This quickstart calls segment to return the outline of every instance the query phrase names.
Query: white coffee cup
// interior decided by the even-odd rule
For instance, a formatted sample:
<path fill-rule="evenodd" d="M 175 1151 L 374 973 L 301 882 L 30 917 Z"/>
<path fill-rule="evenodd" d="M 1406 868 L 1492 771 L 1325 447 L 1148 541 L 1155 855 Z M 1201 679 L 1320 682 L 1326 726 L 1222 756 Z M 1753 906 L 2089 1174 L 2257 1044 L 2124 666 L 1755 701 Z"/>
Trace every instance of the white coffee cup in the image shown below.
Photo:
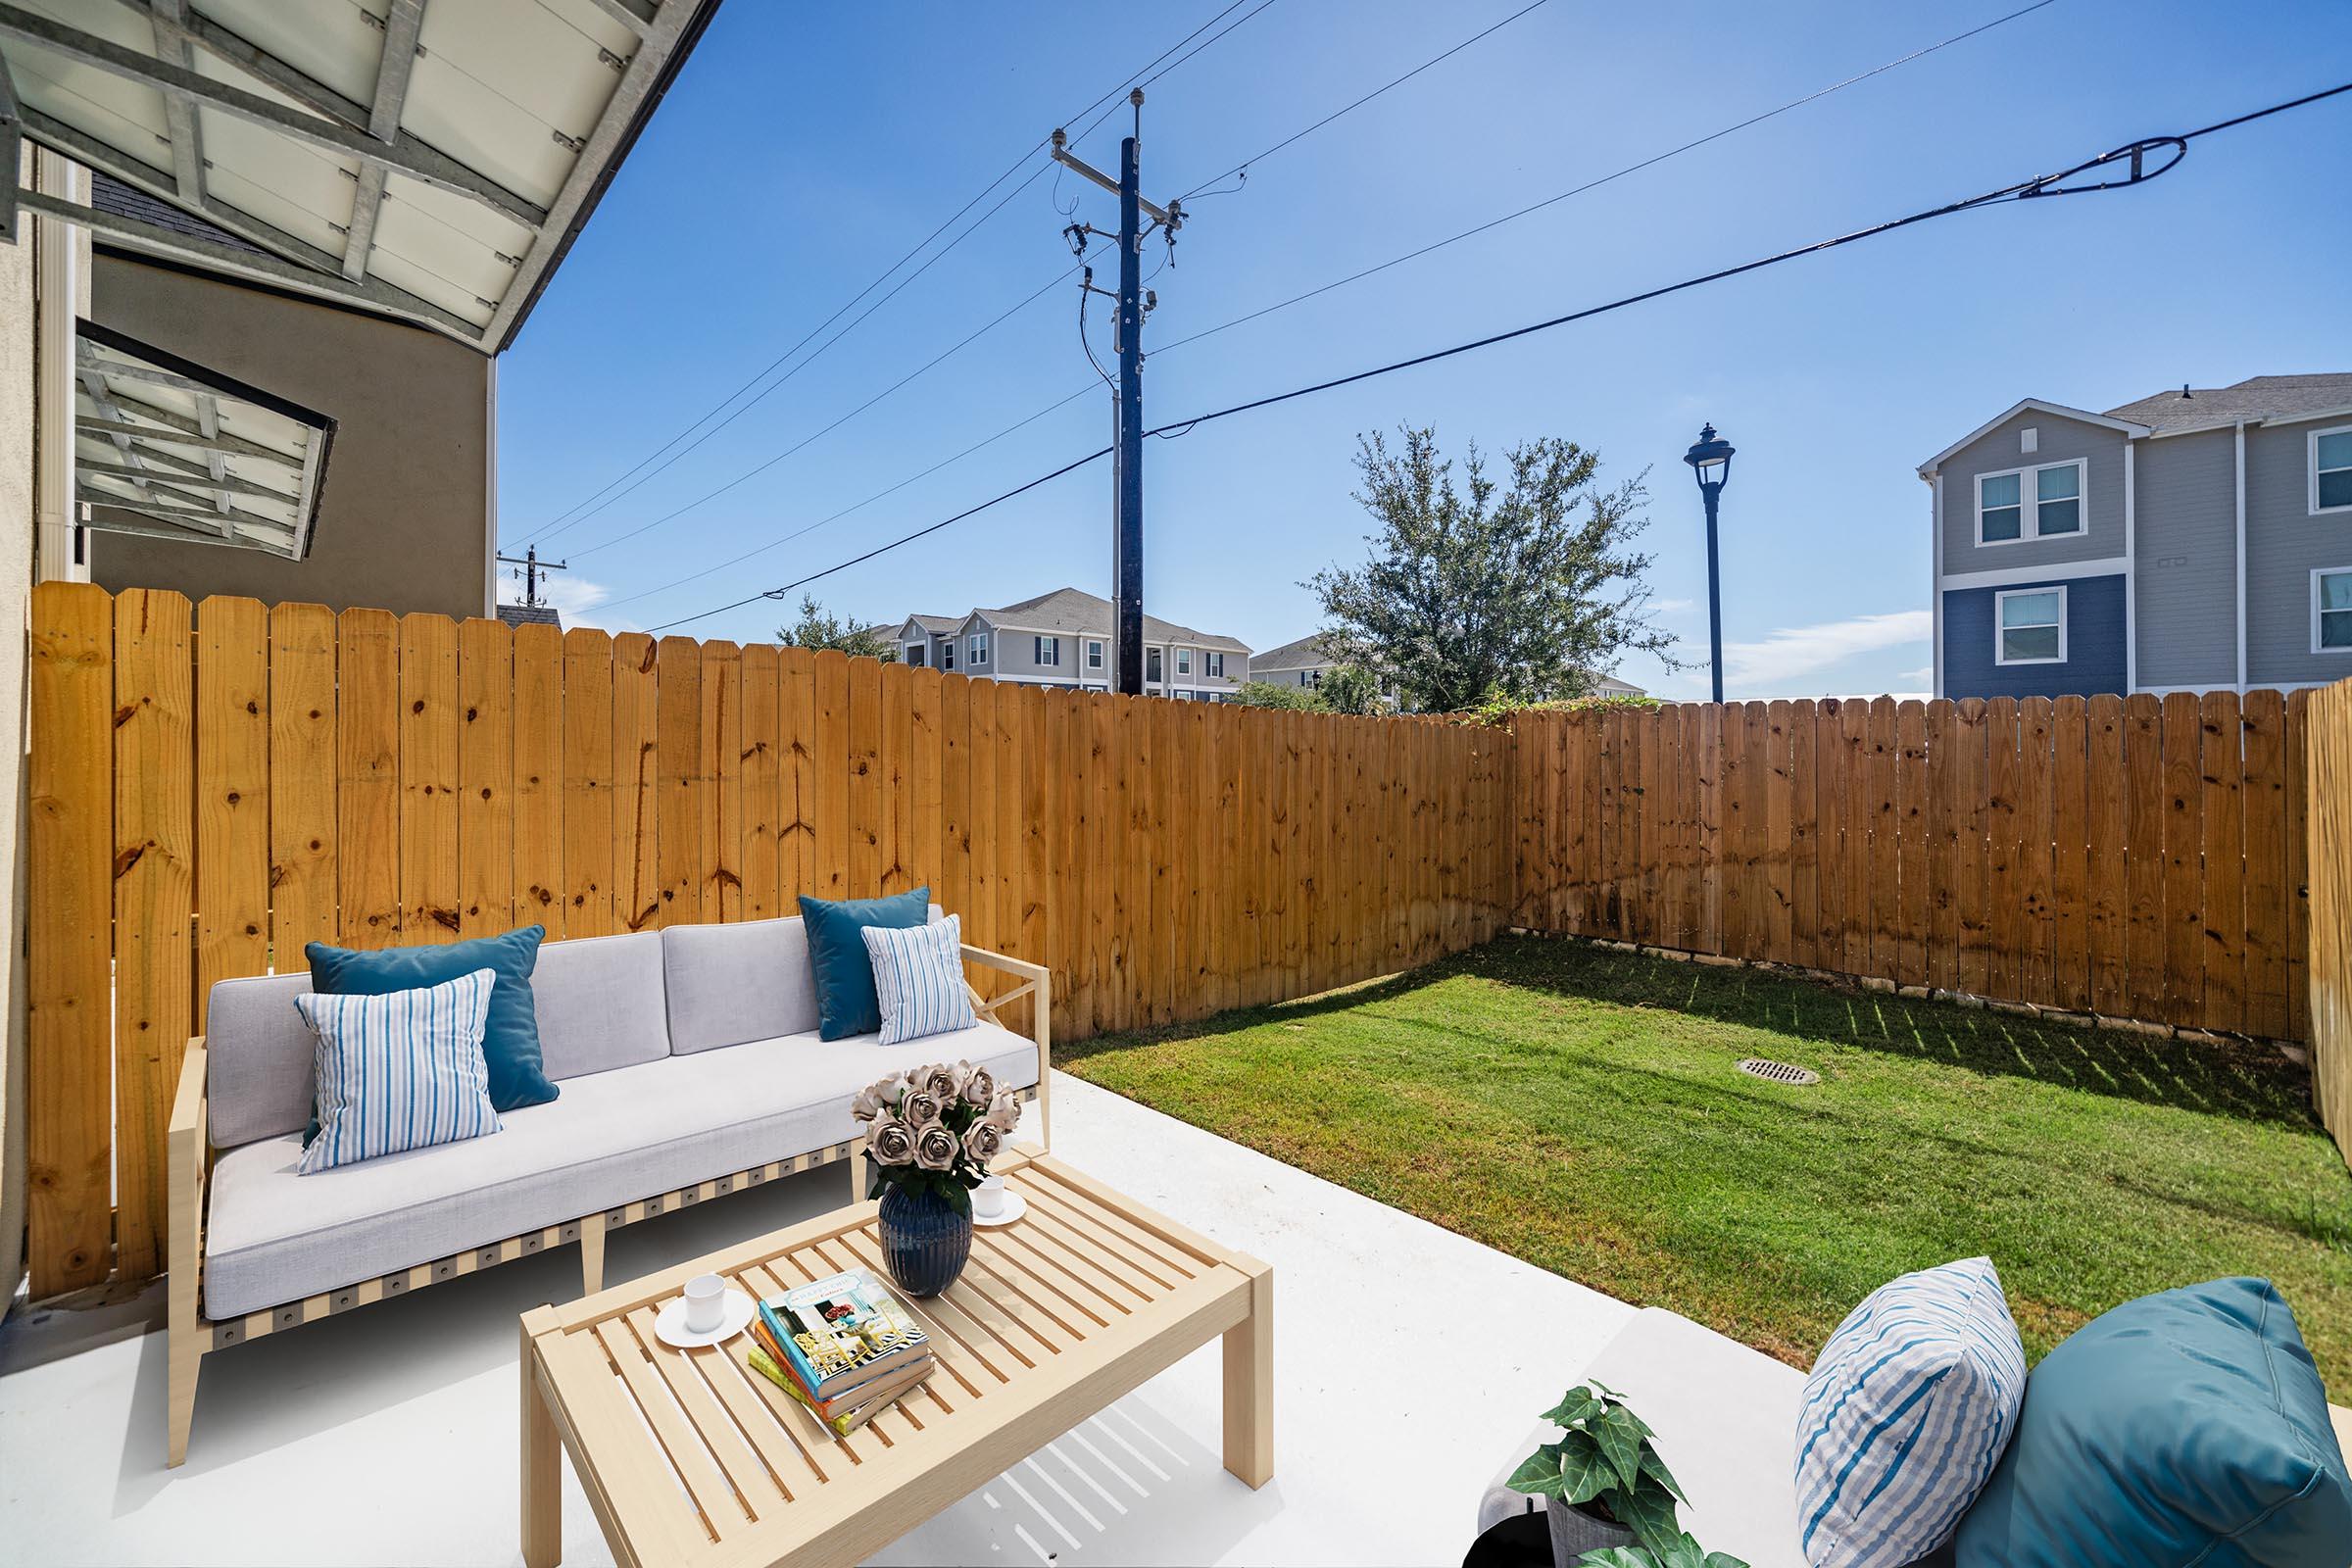
<path fill-rule="evenodd" d="M 1000 1175 L 989 1175 L 972 1192 L 972 1203 L 975 1215 L 982 1218 L 995 1218 L 1004 1210 L 1005 1179 Z"/>
<path fill-rule="evenodd" d="M 721 1327 L 725 1314 L 725 1284 L 721 1277 L 711 1272 L 692 1277 L 684 1286 L 685 1327 L 691 1333 L 710 1333 Z"/>

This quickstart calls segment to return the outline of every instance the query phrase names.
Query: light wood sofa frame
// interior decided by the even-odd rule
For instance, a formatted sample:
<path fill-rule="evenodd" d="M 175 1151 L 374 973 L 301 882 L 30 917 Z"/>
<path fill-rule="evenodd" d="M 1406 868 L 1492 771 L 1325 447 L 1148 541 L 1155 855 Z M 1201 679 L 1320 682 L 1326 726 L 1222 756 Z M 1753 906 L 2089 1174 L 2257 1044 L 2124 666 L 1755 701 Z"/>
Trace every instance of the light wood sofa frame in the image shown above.
<path fill-rule="evenodd" d="M 584 1296 L 604 1289 L 604 1237 L 614 1228 L 828 1163 L 850 1161 L 853 1202 L 863 1200 L 864 1172 L 857 1141 L 845 1142 L 655 1195 L 274 1307 L 216 1321 L 202 1314 L 201 1294 L 207 1192 L 213 1154 L 209 1145 L 205 1036 L 188 1043 L 168 1134 L 169 1228 L 168 1256 L 168 1468 L 185 1461 L 201 1357 L 222 1348 L 572 1242 L 580 1246 Z M 1051 979 L 1046 967 L 964 944 L 960 952 L 967 964 L 1012 975 L 1022 983 L 995 997 L 984 997 L 965 980 L 975 1012 L 993 1022 L 1012 1003 L 1031 998 L 1033 1020 L 1029 1035 L 1038 1049 L 1039 1080 L 1020 1097 L 1037 1108 L 1039 1149 L 1050 1148 Z"/>

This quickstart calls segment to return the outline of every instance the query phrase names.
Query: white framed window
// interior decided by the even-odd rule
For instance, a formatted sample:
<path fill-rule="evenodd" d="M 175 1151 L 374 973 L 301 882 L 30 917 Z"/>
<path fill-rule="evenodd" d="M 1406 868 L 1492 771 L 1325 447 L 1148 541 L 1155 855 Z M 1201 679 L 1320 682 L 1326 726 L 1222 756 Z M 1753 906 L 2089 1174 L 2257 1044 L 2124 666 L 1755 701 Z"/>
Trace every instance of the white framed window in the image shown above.
<path fill-rule="evenodd" d="M 923 667 L 926 662 L 926 649 L 922 643 L 908 643 L 904 646 L 905 662 L 910 667 Z"/>
<path fill-rule="evenodd" d="M 1059 639 L 1055 636 L 1037 635 L 1034 639 L 1034 661 L 1039 667 L 1057 667 L 1059 660 Z"/>
<path fill-rule="evenodd" d="M 1148 684 L 1157 684 L 1163 681 L 1163 666 L 1162 650 L 1158 648 L 1147 648 L 1146 680 Z"/>
<path fill-rule="evenodd" d="M 940 647 L 940 666 L 943 671 L 953 671 L 956 666 L 956 644 L 952 637 L 942 641 Z"/>
<path fill-rule="evenodd" d="M 2082 459 L 1984 474 L 1977 476 L 1976 542 L 1981 546 L 2019 542 L 2030 539 L 2080 535 L 2084 528 L 2086 464 Z"/>
<path fill-rule="evenodd" d="M 1177 648 L 1175 652 L 1175 662 L 1176 673 L 1181 676 L 1191 676 L 1193 668 L 1193 651 L 1189 648 Z"/>
<path fill-rule="evenodd" d="M 2314 430 L 2310 436 L 2310 513 L 2314 515 L 2335 513 L 2352 513 L 2352 425 Z"/>
<path fill-rule="evenodd" d="M 2066 662 L 2067 655 L 2067 589 L 2063 586 L 2000 591 L 1995 594 L 1995 664 L 2002 665 Z"/>
<path fill-rule="evenodd" d="M 1204 654 L 1205 673 L 1212 678 L 1223 679 L 1225 675 L 1225 654 L 1220 651 L 1211 651 Z"/>
<path fill-rule="evenodd" d="M 2317 569 L 2312 572 L 2312 653 L 2352 654 L 2352 566 Z"/>
<path fill-rule="evenodd" d="M 1085 646 L 1086 667 L 1090 669 L 1101 669 L 1104 666 L 1105 649 L 1102 640 L 1087 639 Z"/>
<path fill-rule="evenodd" d="M 989 643 L 987 633 L 974 633 L 968 638 L 967 647 L 968 662 L 974 667 L 988 663 L 989 656 Z"/>
<path fill-rule="evenodd" d="M 1301 673 L 1300 681 L 1301 687 L 1314 688 L 1319 688 L 1322 677 L 1322 672 L 1319 668 L 1307 669 Z"/>

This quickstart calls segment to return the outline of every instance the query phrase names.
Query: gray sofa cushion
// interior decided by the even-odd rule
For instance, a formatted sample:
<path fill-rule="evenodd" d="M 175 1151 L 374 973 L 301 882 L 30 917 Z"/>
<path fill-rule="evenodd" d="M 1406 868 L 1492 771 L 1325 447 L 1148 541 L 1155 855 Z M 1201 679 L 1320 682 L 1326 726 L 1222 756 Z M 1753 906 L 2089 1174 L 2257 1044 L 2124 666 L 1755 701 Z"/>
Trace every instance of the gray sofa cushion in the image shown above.
<path fill-rule="evenodd" d="M 817 1007 L 807 938 L 800 917 L 760 921 L 672 926 L 660 933 L 666 982 L 670 1051 L 682 1054 L 811 1031 L 817 1027 Z"/>
<path fill-rule="evenodd" d="M 558 1101 L 506 1113 L 503 1132 L 298 1178 L 299 1129 L 223 1153 L 213 1174 L 203 1292 L 206 1314 L 221 1319 L 318 1295 L 677 1188 L 847 1141 L 858 1128 L 849 1108 L 858 1090 L 887 1072 L 963 1056 L 989 1067 L 1006 1089 L 1030 1087 L 1039 1077 L 1034 1042 L 984 1022 L 972 1029 L 884 1048 L 871 1035 L 825 1043 L 809 1033 L 641 1063 L 567 1080 Z"/>
<path fill-rule="evenodd" d="M 561 1081 L 662 1058 L 669 1053 L 663 993 L 662 938 L 659 932 L 642 932 L 543 944 L 533 984 L 544 1068 L 549 1078 Z"/>
<path fill-rule="evenodd" d="M 293 1004 L 293 998 L 314 988 L 308 969 L 293 973 L 218 981 L 209 994 L 206 1018 L 208 1117 L 212 1145 L 222 1150 L 305 1128 L 312 1114 L 315 1037 Z"/>

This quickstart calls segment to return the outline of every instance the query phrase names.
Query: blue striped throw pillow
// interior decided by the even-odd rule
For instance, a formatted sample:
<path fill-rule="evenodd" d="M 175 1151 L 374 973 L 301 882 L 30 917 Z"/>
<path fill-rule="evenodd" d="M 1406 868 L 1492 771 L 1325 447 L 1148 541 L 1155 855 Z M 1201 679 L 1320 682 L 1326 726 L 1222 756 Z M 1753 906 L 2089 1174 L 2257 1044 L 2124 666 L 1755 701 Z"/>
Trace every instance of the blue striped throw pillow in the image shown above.
<path fill-rule="evenodd" d="M 871 961 L 881 1019 L 880 1042 L 887 1045 L 971 1027 L 977 1022 L 966 989 L 961 966 L 959 916 L 950 915 L 933 924 L 902 928 L 867 926 L 860 931 Z"/>
<path fill-rule="evenodd" d="M 1896 1568 L 1922 1557 L 1949 1538 L 1989 1478 L 2017 1427 L 2027 1380 L 2026 1355 L 1991 1260 L 1979 1257 L 1904 1275 L 1874 1291 L 1831 1336 L 1806 1386 L 1796 1430 L 1795 1487 L 1802 1549 L 1812 1568 Z"/>
<path fill-rule="evenodd" d="M 482 1043 L 496 974 L 486 967 L 431 987 L 370 995 L 309 993 L 296 996 L 295 1006 L 318 1037 L 315 1053 L 316 1105 L 320 1131 L 303 1152 L 297 1173 L 306 1175 L 389 1153 L 496 1133 L 503 1128 L 488 1093 L 489 1077 Z"/>

